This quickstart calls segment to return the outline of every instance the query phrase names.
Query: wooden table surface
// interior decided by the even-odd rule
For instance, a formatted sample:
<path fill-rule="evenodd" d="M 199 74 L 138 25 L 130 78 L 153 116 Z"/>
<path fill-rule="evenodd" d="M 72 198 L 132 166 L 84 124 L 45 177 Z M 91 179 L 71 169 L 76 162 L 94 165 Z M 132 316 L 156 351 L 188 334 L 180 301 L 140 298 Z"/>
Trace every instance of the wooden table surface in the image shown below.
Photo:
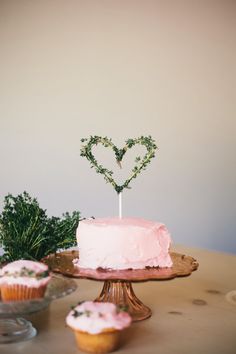
<path fill-rule="evenodd" d="M 174 251 L 193 256 L 199 263 L 199 269 L 188 277 L 175 279 L 168 281 L 152 281 L 143 283 L 133 284 L 134 292 L 143 303 L 151 308 L 153 313 L 152 317 L 146 320 L 132 324 L 126 334 L 123 346 L 117 351 L 118 353 L 153 354 L 159 353 L 164 354 L 223 354 L 236 353 L 236 255 L 213 252 L 193 248 L 175 247 Z M 89 280 L 76 280 L 78 288 L 75 292 L 63 298 L 52 302 L 49 308 L 33 315 L 28 318 L 38 330 L 38 335 L 33 339 L 23 342 L 0 345 L 0 354 L 75 354 L 80 352 L 76 346 L 73 334 L 65 324 L 65 318 L 70 309 L 70 306 L 82 300 L 94 300 L 101 291 L 103 283 Z"/>

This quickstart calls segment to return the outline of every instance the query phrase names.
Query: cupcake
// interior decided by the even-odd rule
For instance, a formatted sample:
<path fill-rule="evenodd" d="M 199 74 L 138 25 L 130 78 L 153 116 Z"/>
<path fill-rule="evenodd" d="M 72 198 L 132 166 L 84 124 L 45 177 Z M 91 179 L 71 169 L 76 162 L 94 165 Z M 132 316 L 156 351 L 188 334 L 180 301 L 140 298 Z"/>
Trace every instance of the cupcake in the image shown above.
<path fill-rule="evenodd" d="M 112 303 L 87 301 L 81 303 L 72 309 L 66 318 L 66 323 L 74 332 L 77 344 L 79 349 L 86 352 L 99 354 L 111 352 L 118 348 L 120 341 L 120 335 L 122 331 L 131 324 L 131 317 L 129 314 Z"/>
<path fill-rule="evenodd" d="M 42 263 L 26 260 L 20 260 L 9 263 L 1 269 L 0 278 L 0 284 L 2 301 L 17 301 L 41 298 L 44 296 L 46 289 L 48 283 L 51 277 L 50 277 L 47 265 Z"/>

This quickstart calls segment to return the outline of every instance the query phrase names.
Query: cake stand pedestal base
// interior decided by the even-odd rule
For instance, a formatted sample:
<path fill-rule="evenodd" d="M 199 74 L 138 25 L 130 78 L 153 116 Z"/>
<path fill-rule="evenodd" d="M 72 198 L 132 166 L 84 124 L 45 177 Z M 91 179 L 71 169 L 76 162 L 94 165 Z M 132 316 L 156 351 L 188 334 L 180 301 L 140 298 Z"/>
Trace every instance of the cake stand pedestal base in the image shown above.
<path fill-rule="evenodd" d="M 0 322 L 0 344 L 10 343 L 15 342 L 21 341 L 28 340 L 34 337 L 37 333 L 36 329 L 32 326 L 32 323 L 28 321 L 23 318 L 7 318 L 5 319 L 1 319 Z"/>
<path fill-rule="evenodd" d="M 152 314 L 151 310 L 138 299 L 134 293 L 132 286 L 132 282 L 141 282 L 159 280 L 157 281 L 173 279 L 177 277 L 184 277 L 189 275 L 198 268 L 198 263 L 193 257 L 173 252 L 170 253 L 173 263 L 172 267 L 166 268 L 157 268 L 133 269 L 115 270 L 80 268 L 78 265 L 79 254 L 77 250 L 68 250 L 62 252 L 50 255 L 43 259 L 52 271 L 74 278 L 88 279 L 105 282 L 104 283 L 102 291 L 95 301 L 104 302 L 111 302 L 126 307 L 134 322 L 135 321 L 140 321 L 149 318 Z"/>
<path fill-rule="evenodd" d="M 131 282 L 123 281 L 105 281 L 101 294 L 99 296 L 95 301 L 104 302 L 111 302 L 122 307 L 127 308 L 128 313 L 131 315 L 133 321 L 140 321 L 146 319 L 150 317 L 152 313 L 150 309 L 139 300 L 136 296 L 133 290 Z"/>

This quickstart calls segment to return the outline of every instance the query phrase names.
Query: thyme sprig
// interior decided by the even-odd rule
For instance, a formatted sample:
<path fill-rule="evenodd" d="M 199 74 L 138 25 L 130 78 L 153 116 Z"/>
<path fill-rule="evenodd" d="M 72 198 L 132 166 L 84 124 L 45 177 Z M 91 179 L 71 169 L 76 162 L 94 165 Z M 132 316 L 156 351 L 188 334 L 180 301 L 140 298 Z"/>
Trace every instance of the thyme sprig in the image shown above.
<path fill-rule="evenodd" d="M 51 253 L 55 252 L 59 249 L 65 249 L 76 245 L 76 241 L 75 232 L 80 219 L 80 211 L 75 211 L 71 214 L 67 213 L 63 214 L 61 218 L 57 217 L 48 217 L 45 210 L 40 207 L 36 198 L 32 198 L 26 191 L 17 196 L 9 194 L 4 198 L 3 212 L 0 215 L 0 244 L 4 249 L 4 255 L 0 258 L 0 262 L 7 262 L 20 259 L 39 260 Z"/>
<path fill-rule="evenodd" d="M 84 143 L 81 148 L 80 155 L 87 158 L 91 165 L 91 168 L 95 168 L 96 173 L 102 174 L 106 182 L 111 184 L 115 190 L 118 194 L 122 192 L 124 188 L 130 188 L 129 185 L 132 180 L 138 176 L 141 171 L 146 169 L 147 165 L 150 163 L 151 159 L 155 157 L 155 152 L 157 148 L 156 144 L 154 140 L 150 135 L 146 137 L 142 136 L 138 138 L 132 139 L 131 138 L 125 141 L 125 145 L 122 149 L 117 148 L 110 138 L 106 137 L 94 136 L 90 136 L 90 138 L 85 138 L 81 139 L 81 142 Z M 114 151 L 116 160 L 119 166 L 121 167 L 121 162 L 126 152 L 134 146 L 137 145 L 141 145 L 145 147 L 147 151 L 143 158 L 139 156 L 136 157 L 135 162 L 136 163 L 131 172 L 131 174 L 125 181 L 122 185 L 118 185 L 115 181 L 113 177 L 113 171 L 106 168 L 99 164 L 92 151 L 94 147 L 99 144 L 103 145 L 106 148 L 110 148 Z"/>
<path fill-rule="evenodd" d="M 117 305 L 117 313 L 124 312 L 128 312 L 129 309 L 127 305 L 125 305 L 119 304 L 121 305 Z"/>
<path fill-rule="evenodd" d="M 21 277 L 34 278 L 38 280 L 45 278 L 49 276 L 49 271 L 44 271 L 37 273 L 36 271 L 29 269 L 28 269 L 25 267 L 23 267 L 20 271 L 16 271 L 12 273 L 8 271 L 6 271 L 1 275 L 4 276 L 16 278 Z"/>
<path fill-rule="evenodd" d="M 83 302 L 79 302 L 77 306 L 71 306 L 72 313 L 71 313 L 74 318 L 80 317 L 81 316 L 90 317 L 93 313 L 92 311 L 84 309 L 79 308 L 77 307 L 85 301 L 81 301 Z M 128 306 L 124 305 L 116 305 L 116 313 L 118 314 L 124 312 L 128 312 Z M 98 317 L 102 318 L 105 314 L 106 313 L 98 312 Z"/>

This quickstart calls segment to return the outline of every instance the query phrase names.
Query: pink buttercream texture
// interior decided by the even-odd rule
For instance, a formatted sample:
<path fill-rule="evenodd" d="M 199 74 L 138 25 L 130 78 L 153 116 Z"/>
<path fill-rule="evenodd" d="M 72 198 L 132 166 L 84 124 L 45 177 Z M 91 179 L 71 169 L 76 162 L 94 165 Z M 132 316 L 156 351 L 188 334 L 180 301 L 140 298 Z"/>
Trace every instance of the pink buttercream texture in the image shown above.
<path fill-rule="evenodd" d="M 112 329 L 121 330 L 129 326 L 132 320 L 130 315 L 125 312 L 117 312 L 117 307 L 112 303 L 103 303 L 97 302 L 87 301 L 77 306 L 77 307 L 68 314 L 66 318 L 66 322 L 68 326 L 75 330 L 79 330 L 93 334 L 97 334 L 107 329 Z M 77 317 L 73 316 L 75 310 L 82 314 Z"/>
<path fill-rule="evenodd" d="M 143 269 L 148 266 L 151 267 L 172 267 L 172 261 L 169 252 L 171 241 L 170 235 L 165 225 L 160 223 L 155 222 L 139 218 L 100 218 L 98 219 L 81 221 L 77 229 L 77 239 L 79 250 L 79 257 L 78 266 L 82 268 L 88 268 L 95 269 L 99 268 L 122 269 Z"/>
<path fill-rule="evenodd" d="M 48 266 L 45 264 L 44 263 L 27 260 L 18 260 L 8 264 L 2 268 L 2 273 L 4 274 L 5 271 L 12 272 L 12 273 L 15 272 L 21 271 L 22 268 L 26 268 L 33 271 L 37 274 L 48 270 Z"/>
<path fill-rule="evenodd" d="M 1 284 L 5 284 L 14 285 L 12 284 L 25 285 L 31 287 L 39 287 L 47 284 L 51 278 L 51 276 L 45 277 L 41 279 L 37 279 L 33 277 L 22 276 L 18 276 L 16 277 L 11 275 L 7 275 L 6 272 L 13 274 L 16 272 L 21 272 L 22 268 L 26 268 L 33 271 L 37 274 L 39 274 L 43 272 L 48 270 L 48 266 L 44 263 L 27 260 L 19 260 L 12 262 L 3 267 L 0 271 L 0 286 Z"/>

